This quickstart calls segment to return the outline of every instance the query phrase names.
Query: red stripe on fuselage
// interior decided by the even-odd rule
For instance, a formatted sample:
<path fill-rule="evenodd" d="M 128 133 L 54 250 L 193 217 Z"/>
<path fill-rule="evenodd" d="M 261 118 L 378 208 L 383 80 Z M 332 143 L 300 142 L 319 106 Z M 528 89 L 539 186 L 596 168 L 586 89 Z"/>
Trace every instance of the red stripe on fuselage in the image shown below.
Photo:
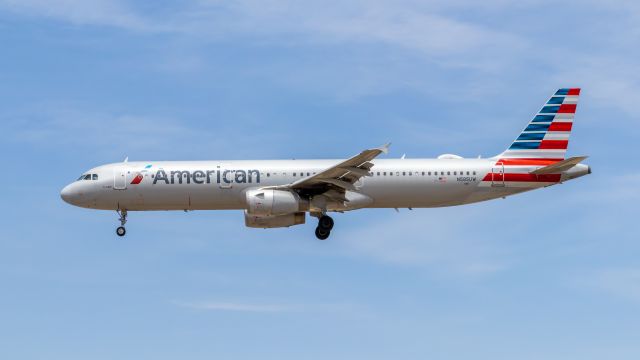
<path fill-rule="evenodd" d="M 512 173 L 507 173 L 503 175 L 498 173 L 488 173 L 483 179 L 483 181 L 503 181 L 502 177 L 504 176 L 504 181 L 519 182 L 559 182 L 562 174 L 548 174 L 538 175 L 534 174 Z"/>

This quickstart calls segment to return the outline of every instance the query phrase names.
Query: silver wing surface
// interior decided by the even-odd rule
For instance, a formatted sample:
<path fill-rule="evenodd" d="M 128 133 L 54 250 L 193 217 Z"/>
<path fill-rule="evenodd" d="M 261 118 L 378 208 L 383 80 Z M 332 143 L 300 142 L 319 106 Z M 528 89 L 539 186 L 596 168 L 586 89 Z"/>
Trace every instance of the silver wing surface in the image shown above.
<path fill-rule="evenodd" d="M 323 194 L 330 198 L 341 201 L 347 201 L 344 195 L 346 191 L 357 191 L 355 183 L 363 177 L 368 176 L 373 165 L 370 161 L 382 153 L 388 153 L 390 143 L 378 148 L 364 150 L 364 151 L 344 161 L 317 173 L 289 184 L 269 188 L 286 189 L 290 189 L 299 193 L 300 195 L 310 197 L 316 195 Z"/>

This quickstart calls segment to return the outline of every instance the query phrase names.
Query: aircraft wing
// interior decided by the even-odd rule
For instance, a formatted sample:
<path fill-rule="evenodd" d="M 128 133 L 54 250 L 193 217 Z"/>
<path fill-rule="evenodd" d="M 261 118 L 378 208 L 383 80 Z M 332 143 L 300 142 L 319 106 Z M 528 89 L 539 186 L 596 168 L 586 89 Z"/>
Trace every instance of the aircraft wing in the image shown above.
<path fill-rule="evenodd" d="M 541 175 L 546 174 L 560 173 L 569 169 L 573 167 L 581 162 L 587 158 L 587 156 L 581 156 L 577 157 L 572 157 L 544 167 L 538 169 L 531 172 L 531 174 Z"/>
<path fill-rule="evenodd" d="M 306 194 L 311 195 L 324 193 L 334 189 L 331 193 L 342 194 L 347 190 L 356 191 L 355 184 L 362 177 L 369 176 L 369 172 L 373 165 L 370 161 L 382 153 L 387 153 L 390 144 L 386 144 L 380 148 L 368 149 L 344 161 L 308 177 L 299 180 L 287 185 L 276 187 L 279 188 L 287 188 L 295 190 L 302 194 Z"/>

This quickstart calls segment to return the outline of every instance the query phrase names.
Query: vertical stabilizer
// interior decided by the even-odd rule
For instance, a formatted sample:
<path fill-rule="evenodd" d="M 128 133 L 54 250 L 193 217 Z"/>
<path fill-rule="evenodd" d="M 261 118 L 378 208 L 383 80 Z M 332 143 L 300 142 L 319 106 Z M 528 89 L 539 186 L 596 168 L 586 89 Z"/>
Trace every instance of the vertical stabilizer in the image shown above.
<path fill-rule="evenodd" d="M 556 91 L 555 93 L 529 123 L 507 150 L 498 156 L 500 159 L 545 160 L 561 160 L 565 158 L 580 91 L 580 88 L 563 88 Z"/>

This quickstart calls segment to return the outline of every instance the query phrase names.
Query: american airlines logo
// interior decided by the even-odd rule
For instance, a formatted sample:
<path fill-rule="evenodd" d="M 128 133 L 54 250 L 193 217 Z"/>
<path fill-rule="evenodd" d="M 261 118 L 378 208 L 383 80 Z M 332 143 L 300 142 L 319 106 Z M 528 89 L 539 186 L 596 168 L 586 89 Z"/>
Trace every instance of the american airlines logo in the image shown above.
<path fill-rule="evenodd" d="M 244 183 L 260 183 L 260 172 L 256 170 L 194 170 L 196 171 L 180 170 L 166 172 L 164 169 L 158 169 L 153 177 L 153 184 L 161 183 L 168 184 L 208 184 L 215 183 L 219 184 Z M 144 177 L 142 173 L 138 173 L 130 184 L 137 184 L 141 183 Z"/>

